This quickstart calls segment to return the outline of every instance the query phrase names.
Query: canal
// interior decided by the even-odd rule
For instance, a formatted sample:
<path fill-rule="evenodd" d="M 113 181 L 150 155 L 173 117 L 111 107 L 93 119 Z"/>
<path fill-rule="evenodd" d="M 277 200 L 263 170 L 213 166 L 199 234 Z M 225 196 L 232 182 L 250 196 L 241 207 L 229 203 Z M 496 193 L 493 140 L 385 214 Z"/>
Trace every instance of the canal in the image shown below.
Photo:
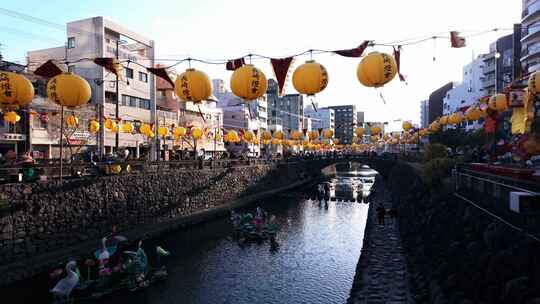
<path fill-rule="evenodd" d="M 316 185 L 269 199 L 259 204 L 267 211 L 276 216 L 281 229 L 277 239 L 280 248 L 271 248 L 269 243 L 240 245 L 231 238 L 233 232 L 229 219 L 222 219 L 198 225 L 179 231 L 164 235 L 159 239 L 146 241 L 144 247 L 149 249 L 159 244 L 173 253 L 167 260 L 169 275 L 167 280 L 132 293 L 124 292 L 108 296 L 96 302 L 103 303 L 214 303 L 345 303 L 349 295 L 362 246 L 368 206 L 362 198 L 369 193 L 370 181 L 366 176 L 371 174 L 368 168 L 356 171 L 339 172 L 329 180 L 333 200 L 327 205 L 314 200 Z M 20 296 L 25 297 L 23 288 L 19 285 Z"/>

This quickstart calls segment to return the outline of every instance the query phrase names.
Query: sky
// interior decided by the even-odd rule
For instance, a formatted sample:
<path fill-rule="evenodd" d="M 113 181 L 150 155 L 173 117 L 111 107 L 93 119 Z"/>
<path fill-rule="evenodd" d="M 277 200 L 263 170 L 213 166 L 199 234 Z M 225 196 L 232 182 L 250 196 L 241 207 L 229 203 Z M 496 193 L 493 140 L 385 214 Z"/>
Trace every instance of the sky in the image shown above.
<path fill-rule="evenodd" d="M 188 57 L 204 59 L 231 59 L 251 53 L 280 58 L 310 49 L 325 49 L 332 50 L 354 48 L 366 39 L 381 43 L 437 34 L 447 35 L 450 30 L 462 31 L 465 35 L 496 28 L 509 29 L 521 20 L 522 0 L 346 0 L 323 1 L 313 0 L 275 0 L 271 1 L 213 0 L 164 0 L 148 1 L 98 0 L 90 1 L 56 0 L 48 1 L 26 0 L 22 1 L 1 1 L 0 6 L 0 48 L 5 60 L 25 62 L 26 51 L 63 45 L 66 39 L 65 22 L 97 16 L 103 16 L 156 41 L 156 59 L 182 59 Z M 389 121 L 397 119 L 420 121 L 420 101 L 427 99 L 431 92 L 449 82 L 462 80 L 462 67 L 475 56 L 488 52 L 489 44 L 512 31 L 503 30 L 467 39 L 467 48 L 452 49 L 448 40 L 441 39 L 403 47 L 401 72 L 407 77 L 407 84 L 395 79 L 380 90 L 363 87 L 357 80 L 356 69 L 360 59 L 327 54 L 316 55 L 313 59 L 324 65 L 329 72 L 329 83 L 326 89 L 314 97 L 320 106 L 355 104 L 358 111 L 364 111 L 366 121 Z M 197 63 L 192 66 L 204 71 L 212 78 L 220 78 L 228 82 L 231 72 L 220 66 Z M 49 21 L 45 23 L 30 19 L 7 16 L 2 9 L 8 9 Z M 268 60 L 254 60 L 253 64 L 263 70 L 269 79 L 274 76 Z M 391 48 L 376 46 L 365 51 L 393 52 Z M 295 93 L 291 80 L 291 73 L 284 93 Z M 310 58 L 306 56 L 296 58 L 292 69 Z M 185 63 L 176 67 L 180 72 L 188 67 Z M 386 104 L 379 96 L 381 92 Z"/>

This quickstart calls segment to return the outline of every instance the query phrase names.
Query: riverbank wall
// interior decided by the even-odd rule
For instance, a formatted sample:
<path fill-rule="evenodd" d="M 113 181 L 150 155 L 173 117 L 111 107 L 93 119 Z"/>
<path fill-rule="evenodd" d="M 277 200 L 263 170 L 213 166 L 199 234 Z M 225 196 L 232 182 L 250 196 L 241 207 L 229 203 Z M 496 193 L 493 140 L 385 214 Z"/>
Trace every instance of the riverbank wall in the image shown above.
<path fill-rule="evenodd" d="M 417 303 L 490 303 L 494 304 L 503 303 L 529 304 L 540 303 L 540 244 L 526 235 L 511 228 L 481 210 L 453 195 L 452 181 L 448 180 L 437 186 L 429 188 L 423 182 L 421 176 L 421 167 L 401 162 L 396 162 L 391 165 L 387 163 L 379 168 L 385 178 L 393 204 L 398 210 L 398 218 L 401 236 L 407 258 L 414 298 Z"/>
<path fill-rule="evenodd" d="M 8 209 L 4 205 L 0 220 L 0 270 L 4 275 L 0 277 L 0 285 L 8 284 L 48 270 L 51 266 L 64 262 L 68 258 L 76 258 L 86 255 L 99 246 L 101 238 L 111 232 L 112 227 L 116 226 L 118 233 L 133 239 L 155 236 L 161 233 L 226 215 L 232 209 L 248 205 L 278 192 L 296 187 L 313 178 L 318 174 L 316 167 L 312 170 L 305 170 L 305 164 L 289 164 L 265 165 L 220 169 L 184 171 L 180 170 L 94 178 L 57 181 L 0 185 L 0 199 L 8 204 Z"/>

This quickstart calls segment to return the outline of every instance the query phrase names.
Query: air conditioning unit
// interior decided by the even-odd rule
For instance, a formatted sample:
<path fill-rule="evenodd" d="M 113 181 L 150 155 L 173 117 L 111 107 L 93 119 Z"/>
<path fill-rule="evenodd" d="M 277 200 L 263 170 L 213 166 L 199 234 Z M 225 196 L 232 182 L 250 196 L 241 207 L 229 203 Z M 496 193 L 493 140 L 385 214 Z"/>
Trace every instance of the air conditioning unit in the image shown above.
<path fill-rule="evenodd" d="M 510 198 L 510 202 L 509 204 L 510 210 L 515 212 L 524 214 L 527 213 L 540 213 L 540 196 L 531 193 L 525 192 L 519 192 L 513 191 L 509 193 Z"/>

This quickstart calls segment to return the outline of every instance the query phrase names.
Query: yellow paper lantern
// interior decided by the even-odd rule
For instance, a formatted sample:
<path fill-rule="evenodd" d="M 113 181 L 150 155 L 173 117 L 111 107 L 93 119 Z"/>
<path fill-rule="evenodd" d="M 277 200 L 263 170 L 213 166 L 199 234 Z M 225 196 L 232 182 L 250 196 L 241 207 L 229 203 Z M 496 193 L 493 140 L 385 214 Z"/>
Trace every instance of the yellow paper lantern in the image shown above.
<path fill-rule="evenodd" d="M 97 133 L 99 131 L 100 127 L 100 126 L 99 122 L 95 120 L 91 120 L 89 123 L 89 132 L 93 134 Z"/>
<path fill-rule="evenodd" d="M 403 129 L 403 130 L 407 131 L 411 129 L 413 127 L 411 122 L 407 121 L 404 121 L 402 125 Z"/>
<path fill-rule="evenodd" d="M 105 122 L 104 123 L 105 128 L 111 130 L 113 126 L 113 120 L 109 118 L 106 118 Z"/>
<path fill-rule="evenodd" d="M 334 133 L 335 132 L 331 129 L 325 129 L 323 132 L 323 137 L 326 139 L 331 139 L 333 137 Z"/>
<path fill-rule="evenodd" d="M 496 94 L 490 97 L 488 105 L 490 109 L 497 111 L 504 111 L 508 109 L 508 105 L 507 98 L 505 94 Z"/>
<path fill-rule="evenodd" d="M 90 86 L 86 80 L 79 76 L 71 73 L 65 73 L 56 76 L 49 80 L 47 87 L 47 95 L 51 100 L 60 105 L 70 107 L 77 107 L 88 103 L 91 97 L 91 90 Z"/>
<path fill-rule="evenodd" d="M 169 135 L 169 130 L 168 128 L 164 126 L 160 126 L 157 131 L 158 135 L 162 137 L 165 137 Z"/>
<path fill-rule="evenodd" d="M 379 136 L 375 135 L 371 135 L 373 136 L 370 136 L 370 138 L 372 142 L 376 142 L 379 141 Z"/>
<path fill-rule="evenodd" d="M 528 84 L 529 92 L 530 92 L 535 95 L 539 93 L 540 91 L 540 71 L 537 71 L 530 75 L 528 82 Z"/>
<path fill-rule="evenodd" d="M 231 76 L 230 83 L 231 89 L 233 94 L 247 101 L 254 100 L 261 97 L 266 93 L 267 87 L 267 81 L 266 77 L 263 72 L 258 69 L 251 64 L 247 64 L 235 70 Z"/>
<path fill-rule="evenodd" d="M 421 129 L 419 132 L 420 136 L 423 137 L 429 135 L 429 131 L 426 129 Z"/>
<path fill-rule="evenodd" d="M 133 132 L 134 128 L 133 124 L 129 122 L 124 122 L 122 126 L 122 132 L 131 134 Z"/>
<path fill-rule="evenodd" d="M 274 134 L 274 138 L 281 140 L 283 140 L 285 137 L 284 133 L 281 131 L 276 131 Z"/>
<path fill-rule="evenodd" d="M 195 69 L 189 68 L 183 73 L 178 76 L 175 81 L 175 93 L 182 101 L 186 102 L 190 102 L 199 103 L 207 99 L 211 96 L 212 92 L 212 85 L 208 76 L 203 72 Z"/>
<path fill-rule="evenodd" d="M 355 130 L 355 132 L 356 136 L 361 137 L 364 135 L 365 131 L 365 129 L 361 127 L 357 127 Z"/>
<path fill-rule="evenodd" d="M 255 137 L 254 133 L 253 132 L 249 130 L 244 132 L 243 137 L 244 141 L 246 141 L 248 143 L 254 142 L 253 141 Z"/>
<path fill-rule="evenodd" d="M 260 144 L 260 142 L 259 138 L 255 137 L 254 136 L 253 143 L 253 144 L 258 145 Z"/>
<path fill-rule="evenodd" d="M 17 113 L 13 111 L 10 111 L 5 113 L 4 112 L 3 119 L 6 121 L 11 124 L 16 124 L 21 118 Z"/>
<path fill-rule="evenodd" d="M 429 129 L 430 131 L 435 133 L 439 131 L 440 131 L 441 127 L 441 125 L 436 121 L 435 121 L 430 124 Z"/>
<path fill-rule="evenodd" d="M 362 59 L 357 68 L 357 77 L 360 83 L 368 87 L 381 87 L 393 79 L 397 72 L 397 66 L 394 57 L 385 53 L 373 52 Z"/>
<path fill-rule="evenodd" d="M 380 134 L 382 130 L 380 126 L 376 125 L 372 126 L 371 125 L 370 130 L 371 134 L 374 135 Z"/>
<path fill-rule="evenodd" d="M 203 130 L 197 127 L 193 127 L 191 130 L 191 135 L 193 139 L 198 140 L 203 136 Z"/>
<path fill-rule="evenodd" d="M 34 88 L 32 84 L 28 79 L 21 75 L 15 73 L 0 71 L 0 108 L 16 108 L 27 104 L 31 102 L 34 96 Z"/>
<path fill-rule="evenodd" d="M 271 140 L 271 144 L 277 146 L 277 145 L 281 145 L 282 144 L 282 140 L 275 138 L 274 138 Z"/>
<path fill-rule="evenodd" d="M 225 136 L 224 139 L 226 142 L 232 143 L 236 143 L 240 142 L 240 138 L 238 134 L 235 130 L 229 130 Z"/>
<path fill-rule="evenodd" d="M 79 123 L 79 118 L 74 115 L 69 115 L 66 120 L 67 125 L 73 127 L 78 125 Z"/>
<path fill-rule="evenodd" d="M 148 135 L 153 134 L 153 133 L 151 125 L 144 123 L 142 123 L 139 128 L 140 133 L 147 136 L 148 137 L 154 137 Z"/>
<path fill-rule="evenodd" d="M 295 130 L 291 132 L 291 138 L 294 140 L 298 140 L 302 139 L 303 135 L 303 132 L 298 130 Z"/>
<path fill-rule="evenodd" d="M 387 134 L 384 134 L 383 139 L 386 141 L 390 139 L 391 137 L 389 133 L 385 133 Z"/>
<path fill-rule="evenodd" d="M 271 140 L 269 139 L 263 139 L 263 144 L 265 145 L 269 145 L 271 142 Z"/>
<path fill-rule="evenodd" d="M 445 115 L 439 118 L 439 124 L 443 126 L 448 124 L 449 122 L 448 123 L 449 116 Z"/>
<path fill-rule="evenodd" d="M 114 121 L 111 129 L 111 132 L 116 133 L 119 131 L 119 127 L 117 123 L 115 122 Z"/>
<path fill-rule="evenodd" d="M 175 127 L 173 131 L 173 134 L 176 139 L 178 139 L 184 136 L 185 136 L 186 132 L 187 132 L 186 128 L 182 127 Z"/>
<path fill-rule="evenodd" d="M 292 79 L 294 88 L 301 94 L 313 95 L 318 93 L 324 90 L 328 83 L 328 74 L 326 69 L 320 64 L 312 60 L 310 60 L 296 68 L 293 74 L 293 78 Z"/>
<path fill-rule="evenodd" d="M 462 122 L 464 117 L 462 112 L 458 111 L 450 115 L 448 119 L 448 123 L 456 125 L 461 123 Z"/>
<path fill-rule="evenodd" d="M 317 130 L 313 130 L 308 133 L 308 136 L 310 140 L 314 140 L 318 138 L 319 136 L 319 132 Z"/>
<path fill-rule="evenodd" d="M 267 131 L 265 131 L 262 133 L 262 137 L 264 141 L 268 141 L 272 139 L 272 135 L 271 132 Z"/>
<path fill-rule="evenodd" d="M 470 121 L 475 121 L 481 118 L 482 114 L 482 111 L 476 106 L 471 106 L 466 110 L 465 115 L 466 119 Z"/>
<path fill-rule="evenodd" d="M 110 169 L 112 170 L 110 171 L 116 174 L 119 174 L 122 170 L 121 165 L 117 164 L 118 165 L 111 165 Z"/>

